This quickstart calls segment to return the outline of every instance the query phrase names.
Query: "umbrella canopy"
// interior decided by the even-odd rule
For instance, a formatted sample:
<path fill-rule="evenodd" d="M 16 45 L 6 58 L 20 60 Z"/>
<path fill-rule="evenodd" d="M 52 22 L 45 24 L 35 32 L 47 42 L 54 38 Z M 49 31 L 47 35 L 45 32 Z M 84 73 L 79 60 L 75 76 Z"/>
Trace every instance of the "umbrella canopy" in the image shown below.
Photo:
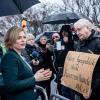
<path fill-rule="evenodd" d="M 73 23 L 79 19 L 79 16 L 78 15 L 74 13 L 69 12 L 67 13 L 63 13 L 55 14 L 54 16 L 54 14 L 50 16 L 48 16 L 43 20 L 43 24 L 58 24 L 69 23 L 67 24 L 72 23 Z"/>
<path fill-rule="evenodd" d="M 27 9 L 31 7 L 31 6 L 36 4 L 40 2 L 37 0 L 0 0 L 0 16 L 5 16 L 17 14 L 21 14 Z"/>

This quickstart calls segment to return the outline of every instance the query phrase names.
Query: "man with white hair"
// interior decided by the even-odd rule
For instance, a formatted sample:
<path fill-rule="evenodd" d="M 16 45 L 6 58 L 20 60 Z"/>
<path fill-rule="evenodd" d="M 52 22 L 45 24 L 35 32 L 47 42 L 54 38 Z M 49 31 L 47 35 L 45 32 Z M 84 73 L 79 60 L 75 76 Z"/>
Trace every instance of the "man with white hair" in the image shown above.
<path fill-rule="evenodd" d="M 75 31 L 76 31 L 76 35 L 77 35 L 79 39 L 79 43 L 77 44 L 76 51 L 85 52 L 91 53 L 98 54 L 100 55 L 100 35 L 99 37 L 94 29 L 93 31 L 93 27 L 94 27 L 92 23 L 86 19 L 81 19 L 77 21 L 74 25 Z M 84 98 L 90 100 L 100 100 L 100 57 L 94 69 L 93 75 L 92 77 L 92 81 L 91 85 L 92 84 L 91 88 L 91 92 L 89 97 L 85 97 L 81 99 L 84 100 Z"/>

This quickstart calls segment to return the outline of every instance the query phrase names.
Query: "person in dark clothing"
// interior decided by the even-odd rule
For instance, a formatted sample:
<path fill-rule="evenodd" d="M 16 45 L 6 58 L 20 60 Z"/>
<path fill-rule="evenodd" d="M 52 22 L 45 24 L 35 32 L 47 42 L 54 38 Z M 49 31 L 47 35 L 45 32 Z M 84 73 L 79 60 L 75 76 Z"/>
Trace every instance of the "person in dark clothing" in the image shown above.
<path fill-rule="evenodd" d="M 61 45 L 63 50 L 61 51 L 63 51 L 62 55 L 63 55 L 61 59 L 62 59 L 61 66 L 65 66 L 64 65 L 65 58 L 68 52 L 68 51 L 73 50 L 74 50 L 73 46 L 74 44 L 73 40 L 71 39 L 73 39 L 73 35 L 71 30 L 71 26 L 69 25 L 63 25 L 59 33 L 61 41 Z"/>
<path fill-rule="evenodd" d="M 52 48 L 53 54 L 53 62 L 55 67 L 56 73 L 57 75 L 59 65 L 58 67 L 59 64 L 60 66 L 59 62 L 60 64 L 59 58 L 58 58 L 60 53 L 57 52 L 59 48 L 59 51 L 61 48 L 60 35 L 58 34 L 60 33 L 53 33 L 52 38 L 52 42 L 53 50 Z M 57 46 L 57 42 L 58 43 L 60 43 L 60 44 L 58 44 L 60 46 L 58 47 Z M 57 56 L 58 56 L 58 57 L 57 58 Z"/>
<path fill-rule="evenodd" d="M 48 49 L 47 38 L 46 36 L 42 36 L 40 39 L 38 44 L 39 48 L 39 56 L 40 54 L 39 59 L 39 66 L 42 68 L 46 69 L 50 69 L 52 72 L 53 73 L 55 72 L 53 65 L 52 56 L 52 52 Z M 49 99 L 50 95 L 50 90 L 51 92 L 50 87 L 51 81 L 53 78 L 53 74 L 52 75 L 51 79 L 46 81 L 40 82 L 40 86 L 41 86 L 46 89 L 46 91 Z"/>
<path fill-rule="evenodd" d="M 44 68 L 40 66 L 42 65 L 39 64 L 41 60 L 40 61 L 41 57 L 40 59 L 39 48 L 38 46 L 35 42 L 35 37 L 31 34 L 27 34 L 26 37 L 27 42 L 26 40 L 26 46 L 24 50 L 22 52 L 22 56 L 25 57 L 26 61 L 31 65 L 33 72 L 33 73 L 37 73 L 35 72 L 37 71 L 42 68 Z M 39 90 L 37 90 L 37 93 L 38 97 L 37 98 L 40 96 L 42 100 L 46 100 L 45 99 L 43 92 L 42 92 Z M 42 86 L 43 87 L 44 82 L 42 81 L 40 82 L 36 82 L 36 85 Z"/>
<path fill-rule="evenodd" d="M 63 25 L 61 29 L 59 34 L 60 36 L 58 37 L 60 37 L 58 42 L 60 43 L 61 47 L 59 50 L 57 49 L 54 50 L 55 60 L 54 65 L 55 63 L 55 68 L 59 68 L 57 70 L 57 77 L 55 81 L 57 82 L 57 87 L 59 94 L 63 96 L 72 100 L 74 100 L 73 97 L 74 99 L 74 94 L 73 90 L 72 90 L 69 88 L 62 85 L 61 84 L 61 78 L 63 74 L 64 64 L 66 56 L 68 52 L 68 51 L 72 50 L 70 51 L 74 50 L 73 47 L 73 43 L 74 45 L 72 38 L 73 34 L 72 36 L 71 27 L 70 25 Z M 52 35 L 53 38 L 51 39 L 55 39 L 54 38 Z"/>
<path fill-rule="evenodd" d="M 4 87 L 2 85 L 0 85 L 0 100 L 4 100 L 4 96 L 3 95 L 4 95 Z M 0 46 L 0 63 L 1 63 L 1 60 L 3 56 L 3 49 L 2 49 L 2 46 Z M 2 71 L 1 71 L 1 65 L 0 65 L 0 75 L 2 75 Z M 0 76 L 1 77 L 1 76 Z"/>
<path fill-rule="evenodd" d="M 30 65 L 31 65 L 33 72 L 34 73 L 40 69 L 39 67 L 38 69 L 39 62 L 38 58 L 39 56 L 37 43 L 36 45 L 35 41 L 35 37 L 30 33 L 29 32 L 26 36 L 26 46 L 24 50 L 23 50 L 21 54 Z M 37 53 L 37 54 L 36 55 L 36 53 Z"/>
<path fill-rule="evenodd" d="M 89 21 L 86 19 L 81 19 L 77 21 L 74 25 L 74 26 L 76 33 L 77 37 L 78 35 L 79 40 L 80 40 L 78 44 L 77 43 L 76 51 L 91 53 L 98 54 L 100 55 L 100 36 L 98 36 L 96 31 L 94 30 L 93 29 L 93 24 Z M 83 97 L 80 93 L 81 100 L 86 100 L 84 99 L 89 100 L 100 100 L 100 58 L 99 58 L 93 72 L 92 78 L 91 89 L 89 97 Z"/>
<path fill-rule="evenodd" d="M 41 69 L 34 74 L 33 74 L 31 66 L 29 65 L 21 55 L 21 51 L 25 48 L 26 42 L 26 36 L 22 28 L 16 27 L 18 26 L 13 26 L 8 30 L 6 35 L 5 36 L 5 40 L 4 40 L 6 48 L 8 48 L 8 50 L 6 54 L 3 57 L 1 61 L 1 69 L 4 82 L 5 92 L 4 97 L 5 95 L 5 100 L 28 100 L 26 99 L 33 100 L 37 100 L 36 92 L 34 91 L 35 83 L 41 81 L 49 80 L 52 74 L 53 73 L 49 70 L 47 70 Z"/>
<path fill-rule="evenodd" d="M 1 46 L 0 47 L 0 61 L 1 63 L 1 59 L 3 55 L 3 50 Z"/>

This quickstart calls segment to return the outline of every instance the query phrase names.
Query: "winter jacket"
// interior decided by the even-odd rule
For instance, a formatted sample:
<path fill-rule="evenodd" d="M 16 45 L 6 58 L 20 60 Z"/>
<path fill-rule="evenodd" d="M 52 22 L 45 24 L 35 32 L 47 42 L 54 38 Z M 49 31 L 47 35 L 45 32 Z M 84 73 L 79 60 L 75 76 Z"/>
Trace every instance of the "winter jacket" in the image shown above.
<path fill-rule="evenodd" d="M 79 41 L 77 46 L 76 50 L 82 52 L 86 52 L 90 53 L 99 54 L 100 56 L 100 36 L 96 35 L 97 33 L 93 30 L 92 29 L 92 34 L 91 35 L 88 39 L 83 41 Z M 89 100 L 100 100 L 100 57 L 94 69 L 92 79 L 92 88 L 91 86 L 92 92 L 91 99 Z"/>
<path fill-rule="evenodd" d="M 33 59 L 38 60 L 39 56 L 38 47 L 34 46 L 36 45 L 32 46 L 27 44 L 25 48 L 22 52 L 22 55 L 29 64 L 31 65 L 33 72 L 34 73 L 38 70 L 41 68 L 37 65 L 33 65 L 32 62 Z M 37 54 L 32 54 L 35 53 Z"/>
<path fill-rule="evenodd" d="M 35 82 L 36 84 L 35 80 L 34 75 L 31 68 L 30 68 L 22 58 L 17 52 L 13 50 L 9 50 L 4 56 L 2 59 L 1 64 L 2 69 L 2 73 L 4 81 L 5 87 L 5 100 L 28 100 L 26 99 L 33 100 L 37 100 L 36 97 L 36 93 L 34 92 Z"/>

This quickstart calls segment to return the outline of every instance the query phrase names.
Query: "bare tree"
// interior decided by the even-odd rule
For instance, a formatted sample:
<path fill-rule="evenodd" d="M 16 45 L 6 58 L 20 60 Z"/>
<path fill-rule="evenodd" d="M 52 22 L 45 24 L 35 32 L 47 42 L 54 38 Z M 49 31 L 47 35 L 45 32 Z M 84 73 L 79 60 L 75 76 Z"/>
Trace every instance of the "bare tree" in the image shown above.
<path fill-rule="evenodd" d="M 96 23 L 100 23 L 100 1 L 98 0 L 62 0 L 64 3 L 66 11 L 70 10 L 71 11 L 83 16 L 83 17 L 87 18 L 93 22 Z"/>

